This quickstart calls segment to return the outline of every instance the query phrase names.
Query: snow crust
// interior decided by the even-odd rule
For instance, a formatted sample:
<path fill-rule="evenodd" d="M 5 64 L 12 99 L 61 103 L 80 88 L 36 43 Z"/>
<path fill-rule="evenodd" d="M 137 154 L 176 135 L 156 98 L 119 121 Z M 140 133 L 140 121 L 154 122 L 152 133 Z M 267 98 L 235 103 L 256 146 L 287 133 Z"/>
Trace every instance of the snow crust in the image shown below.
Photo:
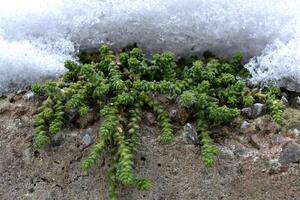
<path fill-rule="evenodd" d="M 219 56 L 227 57 L 238 51 L 243 52 L 249 61 L 245 66 L 249 69 L 253 76 L 251 82 L 255 84 L 275 84 L 300 91 L 300 0 L 294 0 L 140 0 L 4 0 L 0 0 L 0 91 L 4 91 L 24 83 L 38 82 L 47 77 L 54 77 L 64 72 L 63 63 L 65 59 L 76 59 L 75 54 L 80 49 L 97 49 L 100 43 L 108 43 L 115 49 L 120 49 L 129 44 L 135 43 L 149 54 L 155 52 L 172 51 L 179 56 L 184 56 L 194 54 L 200 54 L 207 49 Z"/>

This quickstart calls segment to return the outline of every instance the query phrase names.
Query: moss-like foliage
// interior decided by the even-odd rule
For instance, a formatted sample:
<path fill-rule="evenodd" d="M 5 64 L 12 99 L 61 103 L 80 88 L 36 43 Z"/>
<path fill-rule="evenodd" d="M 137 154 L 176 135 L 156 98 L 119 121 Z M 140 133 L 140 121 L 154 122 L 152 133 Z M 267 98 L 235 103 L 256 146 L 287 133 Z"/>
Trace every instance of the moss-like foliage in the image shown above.
<path fill-rule="evenodd" d="M 100 54 L 88 59 L 80 58 L 84 61 L 80 64 L 70 61 L 66 61 L 65 66 L 68 70 L 58 82 L 49 81 L 42 85 L 33 85 L 31 90 L 45 98 L 45 99 L 35 120 L 34 147 L 40 148 L 49 143 L 49 137 L 60 131 L 69 119 L 67 114 L 71 111 L 83 117 L 94 109 L 99 109 L 99 114 L 104 120 L 101 124 L 98 140 L 93 146 L 89 155 L 82 164 L 84 169 L 88 169 L 97 163 L 104 151 L 111 154 L 111 166 L 108 174 L 110 182 L 109 199 L 116 199 L 121 185 L 128 186 L 133 186 L 141 190 L 149 189 L 151 185 L 150 181 L 136 176 L 134 172 L 134 155 L 137 150 L 137 146 L 141 119 L 141 112 L 143 108 L 151 109 L 155 114 L 162 130 L 160 138 L 162 143 L 170 143 L 173 137 L 172 124 L 161 103 L 155 98 L 155 94 L 166 95 L 191 111 L 193 115 L 191 117 L 201 139 L 202 159 L 206 166 L 213 166 L 218 151 L 210 135 L 209 127 L 229 123 L 240 116 L 240 109 L 251 105 L 256 102 L 265 102 L 269 107 L 270 111 L 276 122 L 281 123 L 282 119 L 282 104 L 276 98 L 276 89 L 261 93 L 250 90 L 240 76 L 246 73 L 241 64 L 242 54 L 237 54 L 230 60 L 211 58 L 200 60 L 195 59 L 191 62 L 180 64 L 176 63 L 173 53 L 155 54 L 151 61 L 145 59 L 141 50 L 136 48 L 115 56 L 105 44 L 100 49 Z"/>

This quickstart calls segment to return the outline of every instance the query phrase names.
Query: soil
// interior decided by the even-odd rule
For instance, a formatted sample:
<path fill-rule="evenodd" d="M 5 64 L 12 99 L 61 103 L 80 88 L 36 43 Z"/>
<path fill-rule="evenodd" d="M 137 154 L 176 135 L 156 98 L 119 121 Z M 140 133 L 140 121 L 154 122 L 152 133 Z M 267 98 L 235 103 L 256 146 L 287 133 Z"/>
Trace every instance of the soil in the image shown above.
<path fill-rule="evenodd" d="M 175 139 L 170 145 L 163 145 L 158 141 L 160 130 L 157 124 L 144 122 L 141 127 L 138 152 L 135 158 L 136 173 L 140 176 L 150 179 L 154 186 L 148 191 L 142 192 L 132 188 L 123 188 L 119 200 L 267 200 L 300 200 L 300 167 L 299 163 L 282 164 L 277 161 L 282 150 L 281 146 L 290 141 L 297 142 L 295 138 L 286 137 L 274 133 L 263 133 L 255 129 L 241 133 L 239 127 L 230 129 L 226 131 L 226 136 L 219 142 L 218 147 L 220 151 L 216 164 L 211 168 L 205 168 L 201 161 L 199 147 L 189 143 L 182 136 L 182 126 L 175 134 Z M 72 199 L 79 200 L 106 200 L 108 192 L 108 182 L 106 172 L 109 166 L 108 156 L 104 156 L 94 168 L 85 172 L 81 167 L 81 163 L 87 156 L 92 146 L 84 147 L 82 137 L 84 129 L 74 126 L 67 126 L 58 136 L 62 143 L 37 151 L 32 148 L 33 118 L 37 111 L 37 101 L 26 99 L 24 94 L 12 94 L 0 100 L 0 199 L 7 200 L 68 200 Z M 93 141 L 96 141 L 99 125 L 97 121 L 91 124 Z M 257 144 L 252 146 L 253 141 Z"/>

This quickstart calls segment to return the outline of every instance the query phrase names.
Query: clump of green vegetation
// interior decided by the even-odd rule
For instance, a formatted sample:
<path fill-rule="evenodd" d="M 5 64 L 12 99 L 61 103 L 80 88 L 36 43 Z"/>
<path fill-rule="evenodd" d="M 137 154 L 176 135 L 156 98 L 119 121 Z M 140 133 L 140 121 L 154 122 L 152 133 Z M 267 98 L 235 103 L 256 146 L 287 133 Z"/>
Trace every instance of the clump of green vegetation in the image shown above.
<path fill-rule="evenodd" d="M 44 97 L 45 99 L 35 119 L 34 148 L 41 148 L 50 142 L 49 137 L 59 132 L 69 119 L 68 112 L 72 111 L 83 117 L 94 109 L 99 109 L 99 114 L 104 120 L 101 124 L 98 140 L 85 160 L 82 165 L 84 169 L 89 169 L 100 159 L 104 149 L 111 154 L 111 166 L 108 174 L 110 182 L 109 199 L 117 199 L 119 191 L 121 185 L 128 186 L 133 186 L 140 190 L 147 190 L 152 185 L 150 181 L 136 176 L 134 172 L 134 155 L 137 150 L 137 146 L 141 119 L 141 111 L 146 107 L 155 113 L 162 130 L 160 138 L 162 143 L 170 143 L 173 137 L 172 124 L 162 105 L 155 98 L 156 94 L 165 95 L 192 111 L 191 117 L 201 139 L 202 157 L 203 163 L 207 166 L 213 166 L 218 151 L 210 135 L 210 127 L 229 123 L 240 116 L 240 109 L 246 106 L 250 106 L 256 102 L 265 102 L 269 107 L 271 114 L 279 124 L 282 120 L 282 108 L 280 101 L 276 100 L 276 89 L 263 93 L 255 92 L 249 89 L 240 77 L 245 71 L 241 64 L 242 56 L 239 52 L 230 60 L 213 58 L 213 57 L 193 61 L 184 65 L 178 65 L 173 54 L 169 52 L 154 55 L 151 61 L 145 59 L 144 55 L 140 49 L 134 48 L 129 52 L 124 52 L 116 56 L 109 49 L 107 45 L 101 45 L 99 56 L 90 57 L 80 64 L 70 61 L 65 61 L 65 66 L 68 70 L 58 82 L 49 81 L 42 85 L 33 85 L 32 90 L 37 94 Z"/>

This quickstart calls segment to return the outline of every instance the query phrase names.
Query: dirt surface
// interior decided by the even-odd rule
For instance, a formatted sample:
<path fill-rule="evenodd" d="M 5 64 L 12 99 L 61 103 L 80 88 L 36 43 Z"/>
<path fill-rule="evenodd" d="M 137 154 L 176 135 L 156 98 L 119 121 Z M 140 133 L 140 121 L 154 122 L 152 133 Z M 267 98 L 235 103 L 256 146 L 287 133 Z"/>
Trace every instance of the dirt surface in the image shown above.
<path fill-rule="evenodd" d="M 276 134 L 276 128 L 263 118 L 259 120 L 250 120 L 250 125 L 241 131 L 239 127 L 228 130 L 225 139 L 221 140 L 218 146 L 220 150 L 217 162 L 214 167 L 206 169 L 201 162 L 199 147 L 187 142 L 182 135 L 181 128 L 176 134 L 175 141 L 168 145 L 161 145 L 158 139 L 160 130 L 156 123 L 148 123 L 146 116 L 141 131 L 139 150 L 135 160 L 136 166 L 135 170 L 138 175 L 152 180 L 153 186 L 149 191 L 141 192 L 131 188 L 123 188 L 120 200 L 236 200 L 300 200 L 300 167 L 298 161 L 283 164 L 279 162 L 279 157 L 284 156 L 283 151 L 284 145 L 292 142 L 297 147 L 297 137 L 287 137 Z M 38 200 L 68 200 L 72 199 L 79 200 L 107 200 L 108 190 L 106 172 L 108 164 L 106 155 L 92 170 L 86 171 L 82 170 L 81 163 L 88 154 L 91 146 L 85 148 L 83 144 L 82 135 L 85 129 L 70 126 L 59 133 L 61 143 L 40 151 L 32 150 L 33 117 L 36 112 L 36 101 L 27 98 L 26 94 L 8 96 L 0 100 L 0 199 L 7 200 L 29 199 Z M 93 142 L 96 140 L 100 123 L 96 122 L 91 125 Z"/>

